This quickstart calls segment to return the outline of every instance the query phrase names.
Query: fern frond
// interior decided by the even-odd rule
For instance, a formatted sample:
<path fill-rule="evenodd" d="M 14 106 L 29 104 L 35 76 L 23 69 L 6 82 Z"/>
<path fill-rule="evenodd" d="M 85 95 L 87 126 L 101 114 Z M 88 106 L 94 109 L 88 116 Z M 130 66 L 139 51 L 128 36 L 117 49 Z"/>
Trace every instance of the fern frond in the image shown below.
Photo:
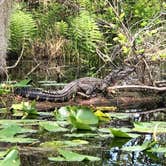
<path fill-rule="evenodd" d="M 31 14 L 23 12 L 24 11 L 16 10 L 11 17 L 10 26 L 10 50 L 17 52 L 17 51 L 21 50 L 22 45 L 33 38 L 34 35 L 36 30 L 36 25 L 34 20 L 33 19 Z"/>
<path fill-rule="evenodd" d="M 99 29 L 96 23 L 94 18 L 91 16 L 89 12 L 84 10 L 80 12 L 79 16 L 73 19 L 72 26 L 72 36 L 73 40 L 77 43 L 78 47 L 82 48 L 85 51 L 90 52 L 94 52 L 95 48 L 97 47 L 97 43 L 102 40 L 102 34 Z"/>

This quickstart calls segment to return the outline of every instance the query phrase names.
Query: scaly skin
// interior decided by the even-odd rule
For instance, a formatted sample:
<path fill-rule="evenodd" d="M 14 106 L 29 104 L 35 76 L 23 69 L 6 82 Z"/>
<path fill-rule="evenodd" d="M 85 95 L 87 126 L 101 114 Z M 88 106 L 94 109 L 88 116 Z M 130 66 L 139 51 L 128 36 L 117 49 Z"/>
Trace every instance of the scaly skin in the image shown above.
<path fill-rule="evenodd" d="M 90 77 L 86 77 L 75 80 L 66 85 L 62 90 L 52 91 L 54 92 L 43 91 L 38 89 L 22 88 L 21 89 L 17 88 L 14 92 L 16 94 L 24 97 L 28 97 L 29 99 L 33 99 L 41 101 L 47 100 L 48 101 L 65 101 L 71 99 L 75 93 L 76 94 L 78 92 L 82 92 L 89 96 L 94 94 L 98 92 L 103 92 L 105 91 L 107 87 L 112 85 L 118 81 L 124 78 L 130 74 L 134 71 L 133 69 L 129 69 L 124 71 L 120 70 L 112 72 L 103 79 L 96 78 Z"/>

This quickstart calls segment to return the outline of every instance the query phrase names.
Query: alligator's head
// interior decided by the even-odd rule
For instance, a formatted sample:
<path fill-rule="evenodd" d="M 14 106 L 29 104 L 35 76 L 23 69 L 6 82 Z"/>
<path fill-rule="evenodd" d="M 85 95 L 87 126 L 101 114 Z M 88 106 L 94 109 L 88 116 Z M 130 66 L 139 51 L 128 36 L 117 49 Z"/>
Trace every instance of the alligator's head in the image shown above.
<path fill-rule="evenodd" d="M 107 84 L 112 85 L 113 85 L 118 81 L 122 80 L 123 79 L 129 75 L 136 70 L 134 69 L 136 68 L 126 68 L 128 69 L 123 69 L 115 70 L 105 77 L 104 80 Z"/>

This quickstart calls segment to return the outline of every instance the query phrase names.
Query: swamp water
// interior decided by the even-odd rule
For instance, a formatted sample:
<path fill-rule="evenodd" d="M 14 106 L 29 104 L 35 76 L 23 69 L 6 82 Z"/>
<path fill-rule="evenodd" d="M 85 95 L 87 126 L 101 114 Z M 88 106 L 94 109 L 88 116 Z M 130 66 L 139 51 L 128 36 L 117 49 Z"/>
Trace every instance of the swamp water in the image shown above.
<path fill-rule="evenodd" d="M 48 112 L 42 111 L 32 120 L 30 115 L 29 118 L 25 116 L 28 119 L 21 119 L 23 114 L 19 112 L 12 112 L 1 113 L 1 117 L 0 124 L 1 128 L 0 133 L 0 146 L 1 152 L 12 147 L 17 147 L 20 155 L 21 165 L 24 166 L 50 166 L 54 165 L 61 166 L 86 166 L 84 165 L 91 166 L 131 166 L 164 166 L 166 162 L 166 122 L 166 109 L 162 108 L 145 112 L 142 110 L 124 110 L 120 113 L 115 111 L 108 113 L 112 119 L 106 122 L 101 121 L 95 130 L 72 130 L 71 124 L 67 120 L 58 119 L 59 115 L 55 117 L 57 110 L 54 112 Z M 71 151 L 82 155 L 98 157 L 91 161 L 87 157 L 83 157 L 83 161 L 79 160 L 82 157 L 76 156 L 70 162 L 70 160 L 74 154 L 68 155 L 69 158 L 63 159 L 68 161 L 51 161 L 49 157 L 64 157 L 59 149 L 69 152 Z M 110 132 L 110 128 L 119 129 L 125 133 L 119 133 L 114 134 Z M 146 146 L 146 144 L 149 140 L 149 144 L 153 143 L 154 138 L 158 142 L 153 146 Z M 129 137 L 124 134 L 130 134 L 134 136 Z M 133 146 L 133 150 L 125 148 Z M 163 147 L 158 151 L 155 149 L 160 147 Z M 64 106 L 60 109 L 63 113 Z M 137 130 L 130 131 L 133 127 Z M 153 124 L 147 123 L 153 120 Z M 5 112 L 2 108 L 0 112 Z M 134 113 L 135 111 L 141 113 Z M 126 113 L 128 112 L 134 112 L 132 113 Z M 138 122 L 143 122 L 139 124 Z M 136 122 L 136 124 L 132 123 Z M 140 147 L 136 146 L 140 145 Z"/>
<path fill-rule="evenodd" d="M 0 151 L 1 159 L 5 159 L 1 153 L 8 149 L 15 147 L 20 157 L 21 166 L 54 166 L 52 165 L 61 166 L 165 166 L 166 160 L 166 108 L 161 108 L 154 110 L 147 110 L 146 107 L 134 110 L 122 110 L 114 111 L 108 110 L 107 114 L 99 112 L 98 118 L 103 119 L 98 124 L 93 116 L 87 112 L 87 116 L 85 116 L 80 113 L 71 115 L 70 121 L 63 119 L 58 119 L 56 115 L 57 110 L 48 111 L 44 110 L 36 114 L 35 104 L 26 104 L 23 106 L 15 105 L 15 108 L 11 109 L 1 109 L 0 112 L 1 116 L 0 125 Z M 22 78 L 25 74 L 20 67 L 15 78 Z M 18 156 L 15 152 L 15 158 L 10 161 L 14 161 L 13 166 L 19 165 Z M 47 80 L 46 75 L 42 75 L 39 71 L 39 78 Z M 82 121 L 84 120 L 84 123 L 80 125 L 77 120 Z M 20 106 L 25 112 L 19 112 Z M 77 72 L 79 76 L 81 71 L 80 68 Z M 70 74 L 76 75 L 71 69 Z M 2 104 L 4 107 L 3 99 L 1 97 Z M 91 129 L 91 131 L 88 126 L 92 124 Z M 77 130 L 73 130 L 73 127 L 78 128 Z M 71 119 L 75 119 L 74 123 Z M 44 85 L 47 86 L 47 81 Z M 66 115 L 64 112 L 64 118 Z"/>

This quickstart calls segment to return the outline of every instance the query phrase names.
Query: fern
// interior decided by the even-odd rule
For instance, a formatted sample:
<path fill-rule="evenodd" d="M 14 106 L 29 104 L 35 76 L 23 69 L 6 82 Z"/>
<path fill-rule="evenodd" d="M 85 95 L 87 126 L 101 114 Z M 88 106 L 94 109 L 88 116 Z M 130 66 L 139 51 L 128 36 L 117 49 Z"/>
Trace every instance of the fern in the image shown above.
<path fill-rule="evenodd" d="M 19 53 L 23 45 L 23 43 L 25 44 L 31 40 L 33 39 L 36 29 L 36 25 L 34 20 L 33 19 L 31 14 L 23 12 L 24 11 L 16 10 L 13 14 L 11 18 L 10 27 L 10 50 L 15 52 Z"/>
<path fill-rule="evenodd" d="M 80 12 L 79 16 L 73 19 L 71 28 L 72 34 L 72 40 L 73 38 L 75 45 L 76 43 L 77 48 L 81 48 L 80 52 L 81 51 L 88 54 L 88 53 L 93 52 L 94 52 L 97 46 L 97 43 L 102 40 L 102 33 L 100 32 L 98 27 L 94 19 L 90 14 L 89 12 L 84 10 Z"/>
<path fill-rule="evenodd" d="M 63 36 L 67 35 L 68 28 L 68 24 L 66 22 L 62 21 L 58 22 L 55 23 L 55 28 L 57 32 L 59 35 L 63 35 Z"/>

